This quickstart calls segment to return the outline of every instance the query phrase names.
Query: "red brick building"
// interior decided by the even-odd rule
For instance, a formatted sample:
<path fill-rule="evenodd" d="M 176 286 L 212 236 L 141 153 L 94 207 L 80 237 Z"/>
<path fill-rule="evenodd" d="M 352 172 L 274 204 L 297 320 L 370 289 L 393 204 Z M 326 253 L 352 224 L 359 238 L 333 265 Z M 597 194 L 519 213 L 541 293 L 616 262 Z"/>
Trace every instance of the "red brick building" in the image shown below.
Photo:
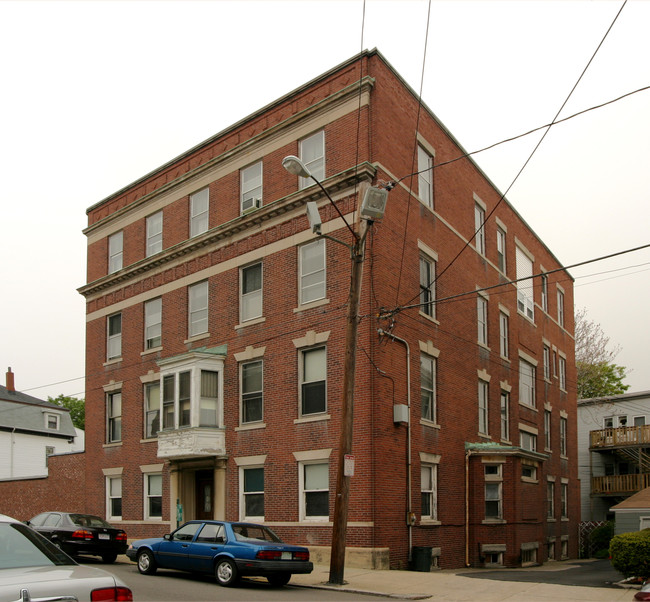
<path fill-rule="evenodd" d="M 414 546 L 429 548 L 439 567 L 518 565 L 576 556 L 579 506 L 576 457 L 576 416 L 572 278 L 463 149 L 378 52 L 362 53 L 235 124 L 88 209 L 88 276 L 80 291 L 87 301 L 86 508 L 125 528 L 131 537 L 163 534 L 187 518 L 206 517 L 261 520 L 289 539 L 327 554 L 331 539 L 339 439 L 347 307 L 351 269 L 349 250 L 329 237 L 352 242 L 347 223 L 358 228 L 361 191 L 369 184 L 390 187 L 385 217 L 371 226 L 366 245 L 357 351 L 353 448 L 354 462 L 347 530 L 348 561 L 376 567 L 406 567 Z M 281 160 L 288 155 L 299 155 L 333 198 L 331 203 L 316 184 L 285 172 Z M 318 202 L 324 237 L 312 233 L 305 211 L 306 201 Z"/>

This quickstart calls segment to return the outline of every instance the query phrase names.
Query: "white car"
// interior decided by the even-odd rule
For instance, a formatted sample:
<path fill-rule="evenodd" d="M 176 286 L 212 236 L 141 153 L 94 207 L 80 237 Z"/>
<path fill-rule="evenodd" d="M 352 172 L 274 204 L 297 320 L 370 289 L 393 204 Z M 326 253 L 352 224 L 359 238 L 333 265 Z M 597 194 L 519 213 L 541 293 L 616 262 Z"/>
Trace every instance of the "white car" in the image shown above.
<path fill-rule="evenodd" d="M 133 600 L 132 592 L 123 582 L 104 570 L 80 565 L 49 541 L 23 523 L 4 515 L 0 515 L 0 602 L 67 602 L 120 601 L 129 602 Z"/>

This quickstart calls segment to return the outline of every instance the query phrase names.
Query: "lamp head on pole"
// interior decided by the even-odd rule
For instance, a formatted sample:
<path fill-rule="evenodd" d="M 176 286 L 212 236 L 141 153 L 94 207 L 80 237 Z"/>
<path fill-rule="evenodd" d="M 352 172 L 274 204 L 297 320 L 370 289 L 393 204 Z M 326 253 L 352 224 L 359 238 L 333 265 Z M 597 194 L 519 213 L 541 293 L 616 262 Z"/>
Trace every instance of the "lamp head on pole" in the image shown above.
<path fill-rule="evenodd" d="M 310 172 L 301 160 L 295 156 L 291 155 L 284 158 L 282 162 L 283 167 L 291 174 L 300 176 L 304 178 L 308 178 L 312 176 Z"/>

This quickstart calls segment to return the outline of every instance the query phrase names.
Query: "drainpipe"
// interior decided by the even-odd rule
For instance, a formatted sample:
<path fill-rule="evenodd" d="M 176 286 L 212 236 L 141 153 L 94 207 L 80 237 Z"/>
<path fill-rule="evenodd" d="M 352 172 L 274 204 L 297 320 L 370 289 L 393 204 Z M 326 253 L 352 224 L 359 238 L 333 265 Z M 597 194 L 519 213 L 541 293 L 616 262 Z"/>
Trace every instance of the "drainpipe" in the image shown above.
<path fill-rule="evenodd" d="M 10 474 L 9 476 L 12 480 L 14 477 L 14 455 L 15 437 L 15 433 L 16 427 L 13 427 L 11 434 L 10 447 Z"/>
<path fill-rule="evenodd" d="M 470 567 L 469 556 L 469 460 L 473 450 L 467 449 L 465 457 L 465 563 L 466 567 Z"/>
<path fill-rule="evenodd" d="M 412 512 L 412 481 L 411 468 L 412 464 L 411 437 L 411 385 L 410 362 L 410 348 L 407 341 L 382 329 L 378 329 L 377 333 L 381 336 L 386 336 L 404 345 L 406 349 L 407 359 L 407 408 L 408 412 L 407 433 L 407 486 L 408 490 L 407 497 L 407 515 L 408 537 L 408 557 L 409 563 L 412 559 L 412 531 L 413 525 L 410 519 Z"/>

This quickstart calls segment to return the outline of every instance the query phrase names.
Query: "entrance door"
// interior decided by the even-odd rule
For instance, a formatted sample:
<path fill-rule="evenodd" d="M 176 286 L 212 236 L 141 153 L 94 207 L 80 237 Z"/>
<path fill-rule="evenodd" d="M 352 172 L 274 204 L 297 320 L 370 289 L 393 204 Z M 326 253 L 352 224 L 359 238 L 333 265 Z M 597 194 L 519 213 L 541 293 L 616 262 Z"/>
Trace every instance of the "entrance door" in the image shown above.
<path fill-rule="evenodd" d="M 195 517 L 199 520 L 204 520 L 213 519 L 214 515 L 213 505 L 214 501 L 214 478 L 213 471 L 198 471 L 195 473 L 196 491 L 196 502 Z"/>

